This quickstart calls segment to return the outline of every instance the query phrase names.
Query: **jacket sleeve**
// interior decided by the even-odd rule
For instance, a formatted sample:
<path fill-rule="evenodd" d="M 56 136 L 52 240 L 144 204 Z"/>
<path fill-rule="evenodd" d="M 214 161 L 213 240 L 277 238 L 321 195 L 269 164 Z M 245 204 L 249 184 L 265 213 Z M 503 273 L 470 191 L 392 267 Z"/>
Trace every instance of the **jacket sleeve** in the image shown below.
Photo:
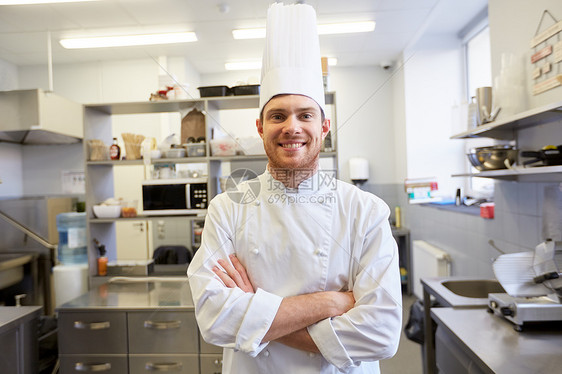
<path fill-rule="evenodd" d="M 402 325 L 402 304 L 397 245 L 388 222 L 389 210 L 386 204 L 381 204 L 370 217 L 361 238 L 355 240 L 351 253 L 353 257 L 353 272 L 350 276 L 350 286 L 356 300 L 355 306 L 346 313 L 340 316 L 323 320 L 308 327 L 309 333 L 326 360 L 337 367 L 340 371 L 344 371 L 350 367 L 359 365 L 363 361 L 375 361 L 392 357 L 397 351 Z"/>
<path fill-rule="evenodd" d="M 203 338 L 206 342 L 223 347 L 242 351 L 253 357 L 257 356 L 269 343 L 260 343 L 271 325 L 280 305 L 282 298 L 258 288 L 254 293 L 247 293 L 238 288 L 227 288 L 217 276 L 213 273 L 212 268 L 218 265 L 217 260 L 222 258 L 228 261 L 228 255 L 236 252 L 232 241 L 236 228 L 232 223 L 232 212 L 228 212 L 229 204 L 221 203 L 220 199 L 215 198 L 210 204 L 205 221 L 201 245 L 189 266 L 187 274 L 195 307 L 196 318 Z"/>

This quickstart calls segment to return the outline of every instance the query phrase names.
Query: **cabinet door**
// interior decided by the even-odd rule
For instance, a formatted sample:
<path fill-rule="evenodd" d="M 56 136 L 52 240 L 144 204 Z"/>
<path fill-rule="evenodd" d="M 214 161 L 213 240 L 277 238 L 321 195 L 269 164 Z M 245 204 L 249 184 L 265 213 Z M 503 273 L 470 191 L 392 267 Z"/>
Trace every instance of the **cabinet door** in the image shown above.
<path fill-rule="evenodd" d="M 101 356 L 91 355 L 60 355 L 60 374 L 67 374 L 86 373 L 93 372 L 105 374 L 124 374 L 128 373 L 128 361 L 126 355 Z"/>
<path fill-rule="evenodd" d="M 201 369 L 200 374 L 222 374 L 222 355 L 206 355 L 202 354 L 200 357 Z"/>
<path fill-rule="evenodd" d="M 58 331 L 59 353 L 64 354 L 127 354 L 127 325 L 125 312 L 118 312 L 110 313 L 97 311 L 95 312 L 69 312 L 59 311 L 58 324 Z"/>
<path fill-rule="evenodd" d="M 193 312 L 168 312 L 156 310 L 152 312 L 128 312 L 128 319 L 129 343 L 129 353 L 134 354 L 148 354 L 152 353 L 169 354 L 175 354 L 198 353 L 198 332 L 195 317 Z"/>
<path fill-rule="evenodd" d="M 151 373 L 159 372 L 187 374 L 199 373 L 199 359 L 198 355 L 195 354 L 191 355 L 129 355 L 129 364 L 130 372 L 135 374 L 148 372 Z"/>
<path fill-rule="evenodd" d="M 148 222 L 144 220 L 134 220 L 120 221 L 116 222 L 116 238 L 117 260 L 148 260 Z"/>
<path fill-rule="evenodd" d="M 18 373 L 17 334 L 17 329 L 11 329 L 0 334 L 0 347 L 3 347 L 0 350 L 0 362 L 2 366 L 2 372 L 11 373 Z"/>

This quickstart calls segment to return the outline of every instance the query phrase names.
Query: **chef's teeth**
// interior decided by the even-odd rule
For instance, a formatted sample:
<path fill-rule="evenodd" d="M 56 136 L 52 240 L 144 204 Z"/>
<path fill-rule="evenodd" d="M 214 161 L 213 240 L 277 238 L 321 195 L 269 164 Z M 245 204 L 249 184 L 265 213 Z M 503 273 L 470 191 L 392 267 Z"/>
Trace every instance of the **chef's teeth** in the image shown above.
<path fill-rule="evenodd" d="M 291 144 L 283 144 L 282 146 L 285 148 L 299 148 L 303 146 L 303 143 L 293 143 Z"/>

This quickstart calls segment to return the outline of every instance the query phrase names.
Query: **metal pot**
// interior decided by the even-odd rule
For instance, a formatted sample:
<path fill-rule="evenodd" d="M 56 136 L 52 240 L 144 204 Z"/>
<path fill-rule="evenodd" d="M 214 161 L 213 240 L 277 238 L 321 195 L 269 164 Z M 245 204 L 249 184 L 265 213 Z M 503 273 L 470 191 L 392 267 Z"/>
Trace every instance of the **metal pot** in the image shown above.
<path fill-rule="evenodd" d="M 508 165 L 514 164 L 517 159 L 518 151 L 514 146 L 506 145 L 498 145 L 496 146 L 482 147 L 472 148 L 467 155 L 468 159 L 475 168 L 480 171 L 504 169 L 508 168 Z"/>

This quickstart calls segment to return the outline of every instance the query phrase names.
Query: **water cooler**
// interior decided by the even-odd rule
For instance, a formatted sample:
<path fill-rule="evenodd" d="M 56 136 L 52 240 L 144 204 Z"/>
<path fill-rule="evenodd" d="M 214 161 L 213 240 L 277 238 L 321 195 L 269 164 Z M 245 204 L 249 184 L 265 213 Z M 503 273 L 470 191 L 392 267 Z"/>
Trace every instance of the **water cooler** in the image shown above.
<path fill-rule="evenodd" d="M 53 273 L 55 293 L 55 303 L 57 307 L 66 302 L 75 298 L 88 291 L 88 263 L 87 246 L 86 223 L 86 213 L 73 213 L 62 213 L 57 215 L 57 228 L 59 235 L 59 240 L 57 254 L 57 265 L 53 267 Z"/>

